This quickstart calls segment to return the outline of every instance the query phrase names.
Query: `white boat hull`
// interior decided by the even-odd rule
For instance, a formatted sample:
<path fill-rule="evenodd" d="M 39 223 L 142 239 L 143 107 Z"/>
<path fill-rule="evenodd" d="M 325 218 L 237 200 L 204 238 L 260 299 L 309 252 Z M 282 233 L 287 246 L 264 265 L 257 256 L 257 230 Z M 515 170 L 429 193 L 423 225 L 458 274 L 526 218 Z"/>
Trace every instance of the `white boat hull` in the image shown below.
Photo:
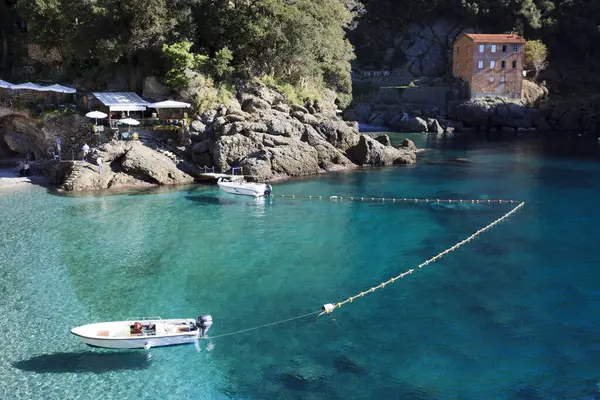
<path fill-rule="evenodd" d="M 253 183 L 243 182 L 229 182 L 219 181 L 218 185 L 220 189 L 227 193 L 239 195 L 244 195 L 248 196 L 259 197 L 264 196 L 265 192 L 267 188 L 266 184 Z"/>
<path fill-rule="evenodd" d="M 195 334 L 193 335 L 161 336 L 153 336 L 141 337 L 133 339 L 120 339 L 116 340 L 80 337 L 83 342 L 88 345 L 94 347 L 120 349 L 127 349 L 146 348 L 159 347 L 194 343 L 199 337 Z"/>
<path fill-rule="evenodd" d="M 170 319 L 168 320 L 142 320 L 143 325 L 152 326 L 153 330 L 143 330 L 138 333 L 133 333 L 132 328 L 136 321 L 126 321 L 106 322 L 85 325 L 71 329 L 72 334 L 79 337 L 84 343 L 90 346 L 97 347 L 117 349 L 130 349 L 159 347 L 193 343 L 202 336 L 202 331 L 194 326 L 194 319 Z"/>

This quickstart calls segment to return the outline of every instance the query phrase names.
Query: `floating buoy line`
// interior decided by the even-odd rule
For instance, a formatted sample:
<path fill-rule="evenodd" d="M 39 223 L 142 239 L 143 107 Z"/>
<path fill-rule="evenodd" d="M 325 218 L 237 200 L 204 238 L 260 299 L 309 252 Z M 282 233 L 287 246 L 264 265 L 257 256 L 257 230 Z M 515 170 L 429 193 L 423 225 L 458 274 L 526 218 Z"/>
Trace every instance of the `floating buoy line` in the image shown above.
<path fill-rule="evenodd" d="M 364 197 L 320 196 L 272 195 L 271 198 L 296 199 L 306 199 L 344 201 L 375 202 L 408 203 L 441 203 L 448 204 L 456 203 L 479 204 L 518 204 L 509 211 L 489 224 L 474 233 L 468 237 L 425 261 L 414 268 L 405 271 L 377 285 L 339 302 L 324 304 L 320 310 L 297 316 L 249 328 L 218 335 L 207 337 L 201 339 L 212 339 L 235 335 L 305 318 L 317 315 L 317 317 L 324 315 L 329 314 L 345 305 L 385 287 L 407 276 L 428 265 L 437 261 L 446 255 L 472 241 L 480 235 L 506 219 L 524 206 L 525 202 L 513 200 L 489 200 L 471 199 L 467 200 L 443 199 L 411 198 L 386 198 Z"/>

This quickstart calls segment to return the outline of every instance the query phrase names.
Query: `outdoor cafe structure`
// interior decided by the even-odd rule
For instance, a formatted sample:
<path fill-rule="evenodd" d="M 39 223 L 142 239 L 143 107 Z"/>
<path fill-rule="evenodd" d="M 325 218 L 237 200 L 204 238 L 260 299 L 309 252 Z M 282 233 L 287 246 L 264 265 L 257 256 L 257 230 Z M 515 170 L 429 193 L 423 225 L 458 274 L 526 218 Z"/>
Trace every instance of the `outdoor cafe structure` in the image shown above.
<path fill-rule="evenodd" d="M 152 130 L 169 131 L 173 131 L 178 130 L 187 124 L 187 114 L 181 109 L 186 109 L 192 106 L 188 103 L 170 100 L 152 103 L 145 100 L 133 92 L 93 92 L 90 97 L 88 106 L 90 110 L 95 108 L 100 105 L 108 109 L 108 125 L 114 132 L 126 125 L 129 132 L 131 125 L 152 126 Z M 159 116 L 160 113 L 164 114 Z"/>

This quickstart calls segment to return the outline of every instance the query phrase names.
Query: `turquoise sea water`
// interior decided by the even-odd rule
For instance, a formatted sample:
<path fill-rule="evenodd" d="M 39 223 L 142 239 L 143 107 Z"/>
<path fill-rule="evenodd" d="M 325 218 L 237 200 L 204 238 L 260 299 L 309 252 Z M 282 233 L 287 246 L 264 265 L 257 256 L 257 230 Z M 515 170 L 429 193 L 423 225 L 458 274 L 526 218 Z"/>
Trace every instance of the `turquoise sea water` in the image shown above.
<path fill-rule="evenodd" d="M 202 313 L 212 313 L 215 323 L 209 333 L 214 336 L 316 311 L 325 303 L 337 302 L 408 269 L 446 249 L 510 210 L 511 205 L 461 205 L 362 203 L 324 200 L 278 199 L 260 201 L 219 193 L 214 186 L 101 196 L 62 197 L 39 187 L 0 197 L 0 313 L 0 399 L 482 399 L 600 399 L 600 164 L 597 159 L 551 154 L 536 140 L 487 142 L 429 136 L 417 138 L 429 151 L 420 155 L 419 164 L 326 175 L 274 185 L 278 194 L 473 199 L 514 199 L 528 202 L 522 210 L 458 251 L 400 281 L 316 320 L 311 317 L 237 335 L 211 339 L 193 345 L 137 351 L 89 349 L 68 331 L 79 324 L 144 315 L 193 318 Z"/>

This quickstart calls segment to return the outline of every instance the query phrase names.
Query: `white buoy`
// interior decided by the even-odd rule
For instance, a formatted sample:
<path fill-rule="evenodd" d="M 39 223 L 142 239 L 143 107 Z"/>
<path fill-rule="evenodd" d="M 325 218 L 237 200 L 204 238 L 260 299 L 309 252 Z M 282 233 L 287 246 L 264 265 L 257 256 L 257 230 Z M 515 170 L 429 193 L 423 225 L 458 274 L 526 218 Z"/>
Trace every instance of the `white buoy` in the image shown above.
<path fill-rule="evenodd" d="M 336 307 L 332 304 L 326 304 L 322 306 L 322 311 L 326 313 L 328 313 L 332 312 L 335 308 Z"/>
<path fill-rule="evenodd" d="M 148 350 L 151 348 L 151 345 L 149 341 L 147 341 L 144 346 L 145 349 Z"/>

